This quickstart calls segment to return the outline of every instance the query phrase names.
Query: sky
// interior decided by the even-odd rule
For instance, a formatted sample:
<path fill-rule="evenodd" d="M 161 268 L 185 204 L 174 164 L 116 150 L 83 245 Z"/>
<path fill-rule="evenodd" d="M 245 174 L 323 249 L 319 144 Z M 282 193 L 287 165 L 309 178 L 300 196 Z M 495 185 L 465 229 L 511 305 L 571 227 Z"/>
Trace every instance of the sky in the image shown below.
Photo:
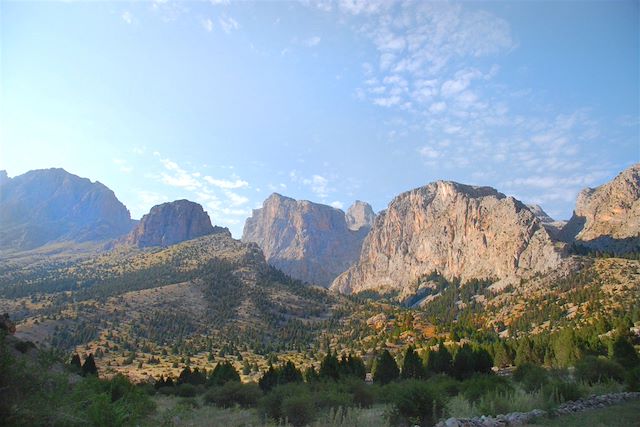
<path fill-rule="evenodd" d="M 349 0 L 284 2 L 174 1 L 99 2 L 87 1 L 44 2 L 0 1 L 0 166 L 12 177 L 33 169 L 58 167 L 109 186 L 137 219 L 156 204 L 183 198 L 201 203 L 215 224 L 229 227 L 239 239 L 245 219 L 273 192 L 347 209 L 354 200 L 366 200 L 379 212 L 399 193 L 442 179 L 477 185 L 490 185 L 527 203 L 538 203 L 555 219 L 569 219 L 579 190 L 600 185 L 640 159 L 640 12 L 639 1 L 405 2 Z"/>

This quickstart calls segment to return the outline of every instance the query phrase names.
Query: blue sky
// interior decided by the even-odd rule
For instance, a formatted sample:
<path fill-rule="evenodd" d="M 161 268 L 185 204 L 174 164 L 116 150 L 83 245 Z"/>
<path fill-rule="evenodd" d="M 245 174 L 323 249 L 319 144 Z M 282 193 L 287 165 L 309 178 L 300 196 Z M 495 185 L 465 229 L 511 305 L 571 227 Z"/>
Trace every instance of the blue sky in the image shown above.
<path fill-rule="evenodd" d="M 601 184 L 640 159 L 639 2 L 381 2 L 356 0 L 283 2 L 168 1 L 124 2 L 0 2 L 1 118 L 0 168 L 14 176 L 35 168 L 60 167 L 110 186 L 137 219 L 157 203 L 185 197 L 203 204 L 215 224 L 227 226 L 239 238 L 245 218 L 272 192 L 346 208 L 356 199 L 369 201 L 377 211 L 385 208 L 395 195 L 438 179 L 493 186 L 528 203 L 538 203 L 555 218 L 568 219 L 580 189 Z"/>

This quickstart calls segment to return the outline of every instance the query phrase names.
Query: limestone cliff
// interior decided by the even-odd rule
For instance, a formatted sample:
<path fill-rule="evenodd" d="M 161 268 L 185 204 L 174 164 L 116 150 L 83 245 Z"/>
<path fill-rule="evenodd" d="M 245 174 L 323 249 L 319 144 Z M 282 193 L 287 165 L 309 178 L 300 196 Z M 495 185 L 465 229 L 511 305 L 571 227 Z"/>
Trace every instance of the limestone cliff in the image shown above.
<path fill-rule="evenodd" d="M 563 229 L 561 236 L 566 242 L 574 242 L 592 249 L 620 253 L 639 250 L 640 246 L 640 164 L 635 164 L 624 171 L 611 181 L 596 188 L 587 188 L 579 194 L 573 216 Z"/>
<path fill-rule="evenodd" d="M 142 219 L 125 239 L 123 243 L 140 247 L 157 246 L 167 246 L 206 235 L 229 230 L 218 227 L 213 227 L 208 215 L 199 204 L 186 200 L 178 200 L 173 202 L 165 203 L 152 207 L 149 214 L 144 215 Z"/>
<path fill-rule="evenodd" d="M 313 284 L 328 286 L 334 278 L 351 266 L 357 260 L 363 240 L 369 229 L 365 226 L 355 231 L 349 229 L 343 211 L 329 206 L 302 200 L 296 200 L 274 193 L 265 200 L 261 209 L 255 209 L 245 223 L 242 240 L 246 242 L 255 242 L 261 247 L 268 262 L 294 278 Z"/>
<path fill-rule="evenodd" d="M 409 295 L 420 277 L 436 271 L 448 278 L 459 277 L 464 281 L 475 278 L 505 278 L 521 276 L 555 267 L 560 262 L 562 248 L 554 243 L 540 221 L 524 204 L 489 187 L 474 187 L 453 182 L 440 181 L 398 195 L 389 205 L 387 210 L 380 213 L 364 243 L 358 263 L 337 278 L 331 288 L 344 293 L 354 293 L 369 289 L 386 292 L 395 290 Z"/>

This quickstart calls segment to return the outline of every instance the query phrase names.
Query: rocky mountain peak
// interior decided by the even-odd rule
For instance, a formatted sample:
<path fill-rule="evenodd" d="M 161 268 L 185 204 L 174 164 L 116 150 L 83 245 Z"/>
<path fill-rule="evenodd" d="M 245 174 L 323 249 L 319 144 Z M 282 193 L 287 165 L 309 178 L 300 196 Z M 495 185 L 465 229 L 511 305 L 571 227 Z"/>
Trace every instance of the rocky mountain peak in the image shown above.
<path fill-rule="evenodd" d="M 368 203 L 357 200 L 349 207 L 345 216 L 348 228 L 353 231 L 357 231 L 364 227 L 371 228 L 375 219 L 375 214 L 372 208 Z"/>
<path fill-rule="evenodd" d="M 543 223 L 552 223 L 557 222 L 545 212 L 540 205 L 536 204 L 528 204 L 527 206 L 530 211 Z"/>
<path fill-rule="evenodd" d="M 297 200 L 274 193 L 265 200 L 262 208 L 253 210 L 252 216 L 245 223 L 242 241 L 257 243 L 263 251 L 268 262 L 293 277 L 310 283 L 328 286 L 334 278 L 353 264 L 358 256 L 363 239 L 368 229 L 353 231 L 348 228 L 344 212 L 333 207 L 304 200 Z"/>
<path fill-rule="evenodd" d="M 74 175 L 60 168 L 33 170 L 10 179 L 4 173 L 0 179 L 1 190 L 0 195 L 0 247 L 8 247 L 16 249 L 30 249 L 57 241 L 98 241 L 117 237 L 127 233 L 131 228 L 131 218 L 128 210 L 116 197 L 112 190 L 99 182 L 92 182 L 88 179 Z"/>
<path fill-rule="evenodd" d="M 519 276 L 552 268 L 560 262 L 561 254 L 536 216 L 521 202 L 490 187 L 471 186 L 449 181 L 438 181 L 401 194 L 392 200 L 387 209 L 380 213 L 364 242 L 358 262 L 334 281 L 331 288 L 346 293 L 358 292 L 368 289 L 387 291 L 394 290 L 410 294 L 420 278 L 435 271 L 448 278 L 460 277 L 463 281 L 476 278 L 503 278 Z"/>
<path fill-rule="evenodd" d="M 611 181 L 595 188 L 586 188 L 578 196 L 573 216 L 562 230 L 561 236 L 565 241 L 577 243 L 595 250 L 603 250 L 620 253 L 637 250 L 640 246 L 640 162 L 623 171 Z"/>
<path fill-rule="evenodd" d="M 11 179 L 9 178 L 6 170 L 0 170 L 0 186 L 6 183 Z"/>
<path fill-rule="evenodd" d="M 219 227 L 213 227 L 209 217 L 200 204 L 186 200 L 178 200 L 171 202 L 165 203 L 152 207 L 149 213 L 143 216 L 141 220 L 126 238 L 123 243 L 140 247 L 157 246 L 167 246 L 210 234 L 224 232 L 229 233 L 228 229 Z"/>

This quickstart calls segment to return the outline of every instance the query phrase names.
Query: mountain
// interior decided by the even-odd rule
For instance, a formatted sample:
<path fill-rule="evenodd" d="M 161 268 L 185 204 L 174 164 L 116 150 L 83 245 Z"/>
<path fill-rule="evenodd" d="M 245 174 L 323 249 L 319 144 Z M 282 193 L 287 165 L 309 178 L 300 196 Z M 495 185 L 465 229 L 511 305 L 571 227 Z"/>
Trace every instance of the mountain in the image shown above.
<path fill-rule="evenodd" d="M 536 215 L 522 203 L 489 187 L 475 187 L 447 181 L 439 181 L 401 194 L 393 199 L 386 210 L 379 214 L 363 244 L 359 262 L 334 280 L 330 288 L 345 293 L 356 293 L 364 290 L 397 291 L 403 296 L 415 292 L 421 278 L 435 272 L 448 279 L 458 278 L 464 281 L 472 279 L 499 279 L 512 278 L 549 270 L 561 262 L 562 248 L 554 243 Z"/>
<path fill-rule="evenodd" d="M 149 213 L 143 216 L 141 220 L 123 241 L 124 243 L 140 247 L 159 246 L 167 246 L 213 233 L 225 232 L 229 234 L 228 228 L 213 227 L 208 215 L 199 204 L 186 200 L 177 200 L 172 202 L 165 203 L 152 207 Z"/>
<path fill-rule="evenodd" d="M 274 193 L 265 200 L 262 208 L 253 210 L 252 216 L 245 223 L 242 240 L 246 242 L 255 242 L 261 247 L 269 263 L 294 278 L 307 282 L 327 287 L 334 278 L 351 266 L 357 259 L 364 238 L 369 230 L 366 226 L 354 231 L 348 227 L 344 212 L 330 206 L 304 201 L 299 201 Z"/>
<path fill-rule="evenodd" d="M 573 216 L 562 230 L 562 238 L 568 242 L 574 242 L 589 249 L 619 253 L 631 252 L 640 250 L 640 163 L 632 166 L 622 172 L 611 181 L 596 188 L 586 188 L 578 196 Z"/>
<path fill-rule="evenodd" d="M 80 242 L 105 240 L 120 236 L 130 231 L 132 224 L 129 211 L 116 197 L 112 190 L 99 182 L 92 182 L 88 179 L 79 177 L 60 169 L 52 169 L 34 170 L 13 178 L 8 178 L 5 172 L 0 175 L 0 248 L 6 249 L 25 250 L 32 249 L 52 242 L 67 241 Z"/>
<path fill-rule="evenodd" d="M 536 204 L 531 204 L 526 207 L 538 218 L 549 234 L 554 240 L 561 240 L 560 236 L 562 228 L 566 225 L 567 221 L 555 220 L 546 213 L 542 208 L 542 207 Z"/>
<path fill-rule="evenodd" d="M 375 214 L 372 208 L 368 203 L 357 200 L 349 207 L 345 216 L 348 228 L 353 231 L 357 231 L 364 227 L 370 229 L 372 226 L 375 219 Z"/>
<path fill-rule="evenodd" d="M 250 348 L 252 352 L 262 354 L 277 350 L 304 348 L 317 340 L 328 326 L 327 320 L 340 319 L 348 310 L 342 309 L 333 314 L 335 304 L 344 304 L 343 298 L 322 288 L 301 285 L 267 264 L 260 248 L 255 243 L 244 243 L 231 237 L 229 233 L 215 233 L 166 247 L 138 248 L 134 246 L 120 246 L 79 262 L 70 263 L 63 259 L 52 258 L 49 263 L 32 269 L 30 265 L 7 265 L 0 269 L 0 312 L 9 312 L 18 323 L 16 336 L 67 350 L 82 345 L 82 351 L 94 352 L 101 372 L 110 373 L 130 371 L 132 367 L 122 363 L 122 356 L 133 350 L 159 359 L 159 364 L 144 369 L 162 369 L 156 376 L 169 373 L 176 377 L 182 368 L 173 367 L 176 354 L 161 351 L 173 348 L 199 355 L 198 359 L 205 362 L 209 353 L 231 346 Z M 26 305 L 26 301 L 39 301 L 32 305 Z"/>

